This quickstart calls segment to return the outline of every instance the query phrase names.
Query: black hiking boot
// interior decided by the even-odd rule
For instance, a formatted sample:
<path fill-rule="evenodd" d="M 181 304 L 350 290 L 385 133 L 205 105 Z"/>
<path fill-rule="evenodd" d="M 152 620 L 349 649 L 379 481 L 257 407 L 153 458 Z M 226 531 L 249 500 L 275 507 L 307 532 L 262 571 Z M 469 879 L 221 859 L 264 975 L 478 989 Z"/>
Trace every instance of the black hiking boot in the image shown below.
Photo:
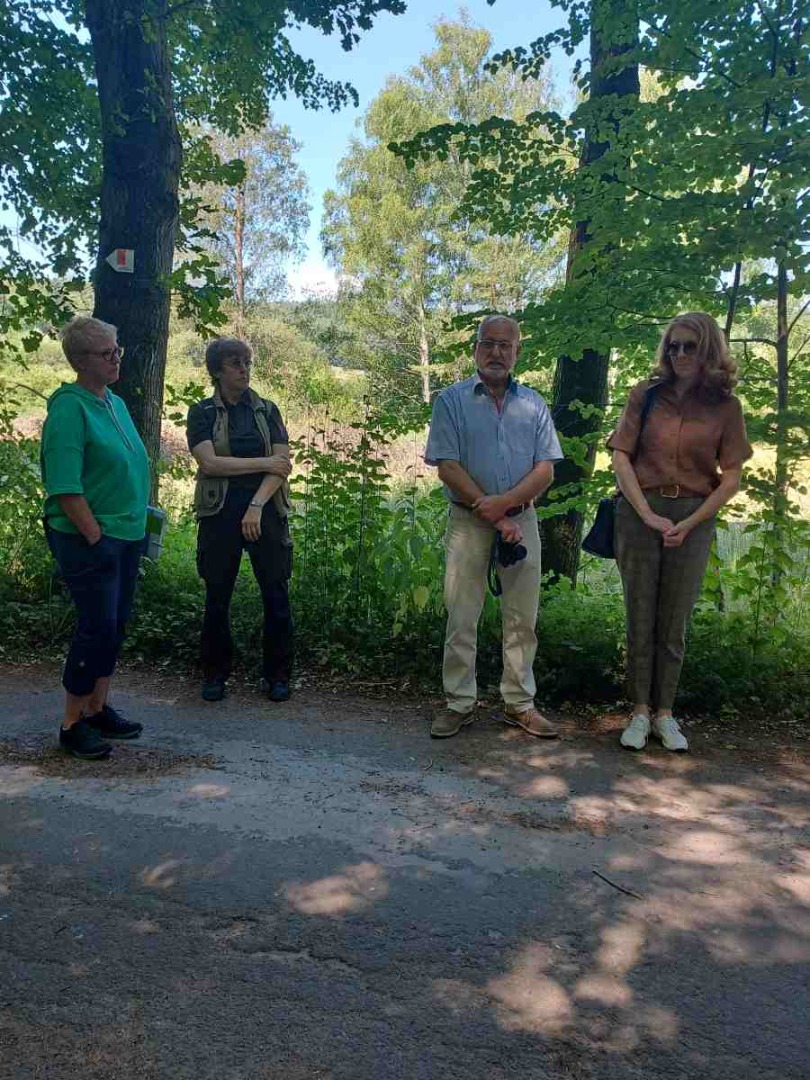
<path fill-rule="evenodd" d="M 260 689 L 271 701 L 278 702 L 283 702 L 288 700 L 290 696 L 290 691 L 289 682 L 285 680 L 269 680 L 263 677 L 260 681 Z"/>
<path fill-rule="evenodd" d="M 225 696 L 227 692 L 226 679 L 218 677 L 206 681 L 203 685 L 201 693 L 203 700 L 210 702 L 214 702 L 221 701 Z"/>
<path fill-rule="evenodd" d="M 59 737 L 60 747 L 66 752 L 78 758 L 85 760 L 94 760 L 108 757 L 112 749 L 110 745 L 104 741 L 96 730 L 88 725 L 85 720 L 80 720 L 69 728 L 60 728 Z"/>
<path fill-rule="evenodd" d="M 141 723 L 128 720 L 114 708 L 105 704 L 100 712 L 84 718 L 88 725 L 103 736 L 112 739 L 136 739 L 141 733 L 144 727 Z"/>

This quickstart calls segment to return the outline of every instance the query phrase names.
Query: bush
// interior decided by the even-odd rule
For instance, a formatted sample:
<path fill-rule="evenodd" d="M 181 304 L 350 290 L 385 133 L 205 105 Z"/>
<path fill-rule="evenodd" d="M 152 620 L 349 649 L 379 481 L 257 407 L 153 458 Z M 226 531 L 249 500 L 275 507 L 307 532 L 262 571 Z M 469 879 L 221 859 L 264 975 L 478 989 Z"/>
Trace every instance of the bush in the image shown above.
<path fill-rule="evenodd" d="M 539 644 L 535 668 L 539 695 L 548 701 L 581 700 L 592 702 L 612 702 L 623 696 L 624 642 L 624 611 L 621 596 L 614 593 L 595 593 L 584 588 L 573 590 L 568 579 L 553 585 L 546 585 L 543 592 L 538 632 Z"/>
<path fill-rule="evenodd" d="M 384 425 L 370 418 L 351 435 L 313 432 L 295 450 L 302 472 L 296 477 L 291 525 L 295 546 L 292 594 L 300 665 L 353 676 L 412 677 L 439 694 L 444 625 L 443 590 L 445 500 L 438 489 L 425 490 L 417 480 L 393 493 L 382 455 L 390 437 Z M 726 561 L 720 573 L 710 572 L 693 623 L 677 707 L 685 713 L 742 714 L 806 720 L 810 695 L 810 635 L 804 585 L 780 579 L 780 606 L 767 602 L 768 583 L 756 578 L 757 592 L 749 596 L 743 588 L 752 572 L 749 554 L 756 551 L 756 536 L 748 549 L 735 549 L 733 562 L 725 538 L 719 548 Z M 0 658 L 10 660 L 63 653 L 74 619 L 69 600 L 54 583 L 54 571 L 40 523 L 42 493 L 38 470 L 38 444 L 33 440 L 12 438 L 7 410 L 0 447 Z M 614 566 L 592 565 L 575 591 L 567 582 L 543 585 L 536 670 L 539 698 L 551 702 L 615 702 L 622 694 L 624 671 L 624 614 Z M 196 573 L 196 529 L 185 501 L 175 508 L 160 562 L 146 565 L 124 655 L 153 667 L 190 670 L 196 663 L 205 589 Z M 256 674 L 260 665 L 262 604 L 248 561 L 244 559 L 233 603 L 233 629 L 238 667 Z M 501 663 L 500 610 L 488 596 L 479 629 L 479 679 L 482 687 L 498 683 Z"/>

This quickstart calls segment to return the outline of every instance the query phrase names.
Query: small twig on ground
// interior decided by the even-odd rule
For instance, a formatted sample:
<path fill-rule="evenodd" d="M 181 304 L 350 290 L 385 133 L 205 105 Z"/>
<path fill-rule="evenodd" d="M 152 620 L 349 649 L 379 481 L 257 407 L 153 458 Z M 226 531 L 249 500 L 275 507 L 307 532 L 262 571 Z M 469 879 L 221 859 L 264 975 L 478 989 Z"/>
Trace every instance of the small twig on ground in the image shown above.
<path fill-rule="evenodd" d="M 642 901 L 643 897 L 636 893 L 616 883 L 608 878 L 596 869 L 593 869 L 593 873 L 602 880 L 617 890 L 627 895 Z"/>
<path fill-rule="evenodd" d="M 433 765 L 433 758 L 431 758 L 428 762 L 423 768 L 422 771 L 428 771 Z"/>

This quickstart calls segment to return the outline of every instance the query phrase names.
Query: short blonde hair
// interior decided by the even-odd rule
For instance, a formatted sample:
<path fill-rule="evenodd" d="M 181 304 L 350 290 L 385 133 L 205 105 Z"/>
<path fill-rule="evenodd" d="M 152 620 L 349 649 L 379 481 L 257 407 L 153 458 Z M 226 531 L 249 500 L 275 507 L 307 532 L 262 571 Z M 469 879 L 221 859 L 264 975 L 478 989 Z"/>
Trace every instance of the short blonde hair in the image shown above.
<path fill-rule="evenodd" d="M 714 318 L 703 312 L 686 312 L 678 315 L 668 324 L 660 341 L 657 353 L 657 367 L 654 374 L 667 381 L 674 381 L 675 375 L 669 352 L 669 346 L 673 330 L 681 327 L 692 331 L 698 338 L 697 358 L 701 364 L 700 386 L 702 390 L 717 397 L 729 396 L 736 381 L 737 364 L 730 355 L 725 337 Z"/>
<path fill-rule="evenodd" d="M 75 360 L 88 351 L 96 338 L 100 335 L 117 337 L 117 327 L 96 318 L 88 316 L 75 316 L 61 329 L 60 336 L 63 351 L 68 362 L 75 367 Z"/>

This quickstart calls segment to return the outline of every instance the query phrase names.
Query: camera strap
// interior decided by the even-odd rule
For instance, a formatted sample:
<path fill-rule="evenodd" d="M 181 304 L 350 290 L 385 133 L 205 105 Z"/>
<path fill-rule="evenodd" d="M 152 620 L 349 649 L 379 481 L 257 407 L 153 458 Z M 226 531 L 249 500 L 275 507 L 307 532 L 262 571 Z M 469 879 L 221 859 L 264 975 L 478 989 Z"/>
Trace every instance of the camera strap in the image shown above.
<path fill-rule="evenodd" d="M 497 570 L 497 561 L 499 533 L 495 530 L 491 547 L 487 577 L 487 581 L 490 592 L 496 598 L 502 596 L 502 585 Z"/>

